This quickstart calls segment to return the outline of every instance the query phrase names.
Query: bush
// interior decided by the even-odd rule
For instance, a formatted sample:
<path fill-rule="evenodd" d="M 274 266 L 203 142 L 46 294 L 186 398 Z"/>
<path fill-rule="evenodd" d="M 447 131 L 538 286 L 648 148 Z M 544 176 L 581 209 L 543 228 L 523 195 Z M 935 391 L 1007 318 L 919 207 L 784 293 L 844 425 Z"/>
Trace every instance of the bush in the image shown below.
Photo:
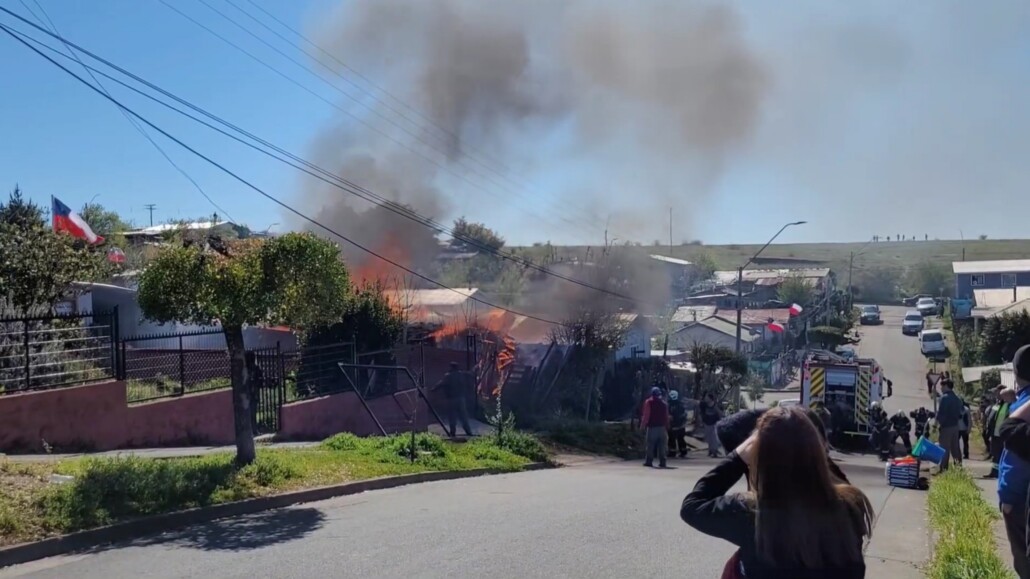
<path fill-rule="evenodd" d="M 432 434 L 420 433 L 415 436 L 415 451 L 417 457 L 430 456 L 436 458 L 445 458 L 449 453 L 449 449 L 441 438 Z M 400 434 L 382 439 L 385 443 L 383 447 L 394 455 L 405 458 L 410 458 L 412 451 L 412 442 L 410 434 Z"/>
<path fill-rule="evenodd" d="M 367 444 L 366 440 L 352 433 L 344 432 L 335 435 L 323 441 L 322 446 L 330 450 L 341 451 L 355 451 Z"/>
<path fill-rule="evenodd" d="M 583 420 L 561 419 L 542 425 L 542 437 L 550 442 L 596 454 L 613 455 L 621 458 L 632 459 L 643 457 L 644 442 L 642 432 L 633 428 L 627 423 L 614 423 L 590 422 Z"/>
<path fill-rule="evenodd" d="M 962 469 L 952 469 L 934 479 L 929 493 L 928 506 L 931 525 L 935 529 L 938 540 L 926 575 L 932 579 L 954 579 L 958 578 L 1001 579 L 1011 577 L 996 551 L 992 526 L 998 515 L 995 508 L 988 504 L 978 487 L 967 472 Z"/>
<path fill-rule="evenodd" d="M 527 433 L 521 432 L 513 429 L 503 430 L 499 439 L 495 436 L 479 440 L 485 440 L 499 448 L 507 451 L 535 462 L 546 462 L 548 459 L 548 452 L 537 437 Z"/>

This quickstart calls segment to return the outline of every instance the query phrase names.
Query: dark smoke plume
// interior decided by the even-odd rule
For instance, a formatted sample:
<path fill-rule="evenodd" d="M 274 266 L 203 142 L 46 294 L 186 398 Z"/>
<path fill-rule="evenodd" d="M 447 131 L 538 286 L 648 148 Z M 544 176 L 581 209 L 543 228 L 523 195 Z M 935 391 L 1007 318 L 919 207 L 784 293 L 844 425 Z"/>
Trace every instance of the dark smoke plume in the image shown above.
<path fill-rule="evenodd" d="M 379 99 L 361 96 L 375 111 L 351 106 L 353 113 L 377 128 L 373 130 L 347 119 L 316 139 L 316 156 L 352 180 L 445 221 L 463 214 L 497 228 L 509 239 L 523 243 L 559 236 L 599 244 L 607 221 L 620 235 L 647 239 L 663 235 L 669 206 L 678 208 L 678 229 L 711 189 L 730 157 L 748 140 L 759 120 L 769 80 L 759 57 L 744 43 L 734 9 L 716 3 L 664 0 L 637 3 L 617 1 L 351 0 L 341 3 L 332 15 L 319 15 L 318 40 L 335 57 L 367 75 L 404 105 L 355 78 Z M 302 193 L 305 202 L 342 231 L 361 232 L 361 242 L 376 246 L 397 232 L 412 252 L 425 244 L 412 223 L 374 215 L 341 193 L 310 185 Z M 524 186 L 541 175 L 561 175 L 564 187 L 534 192 Z M 332 57 L 322 62 L 355 79 Z M 503 182 L 498 172 L 513 176 L 518 183 Z"/>

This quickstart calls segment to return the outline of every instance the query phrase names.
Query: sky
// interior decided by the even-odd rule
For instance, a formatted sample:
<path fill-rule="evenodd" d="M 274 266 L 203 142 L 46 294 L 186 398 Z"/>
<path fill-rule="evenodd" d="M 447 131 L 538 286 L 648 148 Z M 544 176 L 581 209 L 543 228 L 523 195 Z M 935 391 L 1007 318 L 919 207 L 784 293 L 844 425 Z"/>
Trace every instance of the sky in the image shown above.
<path fill-rule="evenodd" d="M 761 244 L 786 221 L 808 220 L 780 237 L 783 242 L 862 241 L 877 235 L 1027 237 L 1025 216 L 1030 214 L 1030 3 L 1015 1 L 905 3 L 747 2 L 703 3 L 571 1 L 559 12 L 542 0 L 498 3 L 494 0 L 253 0 L 327 51 L 315 59 L 259 27 L 237 5 L 294 41 L 302 42 L 256 10 L 249 0 L 166 0 L 178 10 L 243 47 L 260 61 L 248 57 L 157 0 L 0 0 L 0 5 L 34 21 L 42 5 L 64 37 L 290 151 L 425 211 L 442 223 L 463 215 L 495 228 L 514 245 L 541 242 L 597 244 L 608 237 L 667 243 L 671 208 L 673 240 Z M 300 227 L 299 220 L 240 183 L 151 131 L 158 143 L 208 194 L 210 202 L 134 129 L 115 107 L 5 34 L 0 34 L 0 64 L 6 85 L 0 90 L 1 184 L 46 205 L 53 194 L 74 208 L 93 199 L 143 226 L 154 203 L 154 223 L 218 214 L 258 230 Z M 287 166 L 247 149 L 104 80 L 111 93 L 158 125 L 285 202 L 317 217 L 344 192 L 319 186 Z M 424 206 L 406 192 L 422 188 L 439 198 Z M 263 44 L 214 10 L 229 15 L 282 52 Z M 440 125 L 461 137 L 457 152 L 441 135 Z M 354 159 L 373 158 L 375 171 L 356 170 Z M 3 14 L 0 22 L 28 33 L 31 28 Z"/>

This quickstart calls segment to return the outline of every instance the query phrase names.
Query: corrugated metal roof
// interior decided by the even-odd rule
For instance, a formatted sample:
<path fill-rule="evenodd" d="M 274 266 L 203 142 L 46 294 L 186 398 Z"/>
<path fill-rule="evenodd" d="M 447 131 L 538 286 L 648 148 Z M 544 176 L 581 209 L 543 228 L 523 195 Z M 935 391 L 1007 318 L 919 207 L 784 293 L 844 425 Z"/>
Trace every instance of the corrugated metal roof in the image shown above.
<path fill-rule="evenodd" d="M 455 288 L 453 289 L 420 289 L 400 290 L 388 289 L 383 292 L 387 299 L 404 307 L 449 307 L 458 306 L 469 300 L 474 294 L 478 292 L 478 288 Z"/>
<path fill-rule="evenodd" d="M 703 326 L 729 336 L 736 337 L 736 324 L 718 317 L 712 317 L 707 319 L 689 324 L 678 330 L 675 333 L 685 332 L 697 326 Z M 751 342 L 758 338 L 750 333 L 750 329 L 742 328 L 741 339 L 744 342 Z"/>
<path fill-rule="evenodd" d="M 982 366 L 962 368 L 962 377 L 964 382 L 969 383 L 980 381 L 984 372 L 996 369 L 998 370 L 1011 369 L 1011 364 L 1002 364 L 1000 365 Z"/>
<path fill-rule="evenodd" d="M 692 262 L 682 259 L 666 256 L 655 254 L 648 256 L 653 259 L 671 264 L 678 265 L 687 266 L 691 266 L 694 264 Z"/>
<path fill-rule="evenodd" d="M 210 221 L 198 221 L 200 222 L 176 223 L 168 223 L 151 226 L 133 231 L 126 232 L 122 235 L 128 236 L 143 235 L 157 235 L 165 232 L 183 229 L 192 230 L 204 230 L 222 226 L 228 224 L 232 223 L 228 221 L 220 221 L 216 222 Z"/>
<path fill-rule="evenodd" d="M 745 269 L 743 273 L 743 281 L 750 283 L 758 283 L 764 279 L 783 279 L 791 277 L 799 277 L 807 279 L 821 279 L 827 277 L 830 273 L 830 268 L 787 268 L 785 269 Z M 734 270 L 721 270 L 714 272 L 713 276 L 722 283 L 736 283 L 738 272 Z"/>
<path fill-rule="evenodd" d="M 742 325 L 765 325 L 771 320 L 785 325 L 790 319 L 790 312 L 789 308 L 778 308 L 774 309 L 742 309 L 741 314 Z M 717 317 L 728 321 L 735 324 L 735 310 L 728 309 L 719 311 Z"/>
<path fill-rule="evenodd" d="M 688 323 L 705 319 L 714 316 L 718 309 L 714 306 L 682 306 L 677 308 L 671 319 L 672 322 L 679 323 Z"/>
<path fill-rule="evenodd" d="M 1015 260 L 964 261 L 957 262 L 953 262 L 953 273 L 958 274 L 999 273 L 1022 272 L 1030 272 L 1030 259 L 1019 259 Z"/>

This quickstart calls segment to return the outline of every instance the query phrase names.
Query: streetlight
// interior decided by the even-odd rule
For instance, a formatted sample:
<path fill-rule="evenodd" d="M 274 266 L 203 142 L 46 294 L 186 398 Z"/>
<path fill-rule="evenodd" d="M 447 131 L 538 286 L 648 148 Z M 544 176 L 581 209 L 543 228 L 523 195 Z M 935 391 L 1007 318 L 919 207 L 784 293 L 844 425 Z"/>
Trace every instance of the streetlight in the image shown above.
<path fill-rule="evenodd" d="M 749 265 L 785 230 L 789 227 L 806 224 L 808 221 L 797 221 L 785 224 L 776 234 L 753 255 L 749 258 L 747 262 L 738 268 L 737 292 L 736 307 L 736 345 L 735 350 L 738 354 L 741 349 L 741 334 L 742 312 L 742 280 L 743 270 Z"/>
<path fill-rule="evenodd" d="M 852 284 L 853 262 L 855 257 L 859 257 L 864 254 L 863 250 L 874 240 L 870 239 L 859 249 L 858 253 L 854 252 L 850 252 L 849 263 L 848 290 L 848 304 L 849 312 L 853 307 L 853 293 Z"/>

